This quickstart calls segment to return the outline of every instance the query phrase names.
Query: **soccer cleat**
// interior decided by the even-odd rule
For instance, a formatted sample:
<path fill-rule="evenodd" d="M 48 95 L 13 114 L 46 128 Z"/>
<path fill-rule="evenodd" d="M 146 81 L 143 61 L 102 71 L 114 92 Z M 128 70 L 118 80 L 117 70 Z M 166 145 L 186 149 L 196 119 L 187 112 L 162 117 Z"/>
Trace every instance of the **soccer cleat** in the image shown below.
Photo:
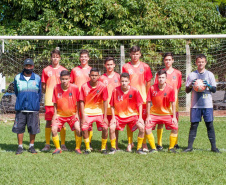
<path fill-rule="evenodd" d="M 138 154 L 145 155 L 148 153 L 144 152 L 141 148 L 135 152 Z"/>
<path fill-rule="evenodd" d="M 46 144 L 45 147 L 40 151 L 42 152 L 46 152 L 50 151 L 50 145 Z"/>
<path fill-rule="evenodd" d="M 186 148 L 183 152 L 187 153 L 188 152 L 192 152 L 193 150 L 193 148 Z"/>
<path fill-rule="evenodd" d="M 144 151 L 142 152 L 148 152 L 150 151 L 146 148 L 141 149 Z"/>
<path fill-rule="evenodd" d="M 81 150 L 79 149 L 75 149 L 75 153 L 78 154 L 82 154 Z"/>
<path fill-rule="evenodd" d="M 28 151 L 33 154 L 37 154 L 37 152 L 34 147 L 35 146 L 31 146 Z"/>
<path fill-rule="evenodd" d="M 163 147 L 159 145 L 156 146 L 156 147 L 158 151 L 162 151 L 163 149 Z"/>
<path fill-rule="evenodd" d="M 68 151 L 67 147 L 65 146 L 67 145 L 61 145 L 61 150 L 66 151 Z"/>
<path fill-rule="evenodd" d="M 176 153 L 178 152 L 174 149 L 176 148 L 174 148 L 168 149 L 168 152 L 171 153 Z"/>
<path fill-rule="evenodd" d="M 108 155 L 107 150 L 103 149 L 105 150 L 101 150 L 101 152 L 102 154 L 107 155 L 107 153 Z"/>
<path fill-rule="evenodd" d="M 149 153 L 157 153 L 159 151 L 155 149 L 151 149 L 150 148 Z"/>
<path fill-rule="evenodd" d="M 177 143 L 174 147 L 176 150 L 181 148 L 179 146 Z"/>
<path fill-rule="evenodd" d="M 22 154 L 23 152 L 23 148 L 22 147 L 18 147 L 17 152 L 16 150 L 16 155 Z"/>
<path fill-rule="evenodd" d="M 53 153 L 52 154 L 52 155 L 57 154 L 61 154 L 62 152 L 62 150 L 60 149 L 55 149 Z"/>
<path fill-rule="evenodd" d="M 214 148 L 216 149 L 211 149 L 211 151 L 217 153 L 221 153 L 218 148 Z"/>
<path fill-rule="evenodd" d="M 85 150 L 84 154 L 87 155 L 91 153 L 91 150 Z"/>
<path fill-rule="evenodd" d="M 116 149 L 115 148 L 111 148 L 109 154 L 113 155 L 114 153 L 115 155 Z"/>

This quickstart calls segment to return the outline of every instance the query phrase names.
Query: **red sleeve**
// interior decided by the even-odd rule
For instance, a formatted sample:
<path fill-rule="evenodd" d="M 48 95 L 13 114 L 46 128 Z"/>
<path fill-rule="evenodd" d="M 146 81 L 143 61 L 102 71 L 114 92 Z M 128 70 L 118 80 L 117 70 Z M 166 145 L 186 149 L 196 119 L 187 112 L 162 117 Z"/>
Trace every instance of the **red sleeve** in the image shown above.
<path fill-rule="evenodd" d="M 180 89 L 182 84 L 182 74 L 180 72 L 178 75 L 178 84 L 177 89 Z"/>
<path fill-rule="evenodd" d="M 154 84 L 158 84 L 158 76 L 156 72 Z"/>
<path fill-rule="evenodd" d="M 84 101 L 84 96 L 85 98 L 84 94 L 84 90 L 82 85 L 79 96 L 79 101 Z"/>
<path fill-rule="evenodd" d="M 56 98 L 57 100 L 56 94 L 55 96 L 57 89 L 56 91 L 57 86 L 55 86 L 53 91 L 52 102 L 55 103 L 56 103 Z"/>
<path fill-rule="evenodd" d="M 122 68 L 122 73 L 123 73 L 127 72 L 125 68 L 125 63 Z"/>
<path fill-rule="evenodd" d="M 111 98 L 109 103 L 110 105 L 110 106 L 114 107 L 114 102 L 115 90 L 113 90 Z"/>
<path fill-rule="evenodd" d="M 152 77 L 152 73 L 150 68 L 146 63 L 145 68 L 145 79 L 148 83 L 150 81 Z"/>
<path fill-rule="evenodd" d="M 76 93 L 76 99 L 78 103 L 79 100 L 79 90 L 77 86 L 76 87 L 75 91 Z"/>
<path fill-rule="evenodd" d="M 136 93 L 137 101 L 137 105 L 138 107 L 143 104 L 143 100 L 141 95 L 139 91 L 137 89 Z"/>
<path fill-rule="evenodd" d="M 170 103 L 171 102 L 175 102 L 175 91 L 173 89 L 170 91 L 169 98 Z"/>
<path fill-rule="evenodd" d="M 151 96 L 152 92 L 152 87 L 151 87 L 148 92 L 147 97 L 147 102 L 150 102 L 152 98 Z"/>
<path fill-rule="evenodd" d="M 70 76 L 71 80 L 70 78 L 70 83 L 74 83 L 74 70 L 72 69 Z"/>
<path fill-rule="evenodd" d="M 46 79 L 45 70 L 43 69 L 42 73 L 41 82 L 46 83 L 47 80 Z"/>
<path fill-rule="evenodd" d="M 102 94 L 103 100 L 103 101 L 107 101 L 108 97 L 108 91 L 106 86 L 105 86 L 102 93 L 104 94 Z"/>

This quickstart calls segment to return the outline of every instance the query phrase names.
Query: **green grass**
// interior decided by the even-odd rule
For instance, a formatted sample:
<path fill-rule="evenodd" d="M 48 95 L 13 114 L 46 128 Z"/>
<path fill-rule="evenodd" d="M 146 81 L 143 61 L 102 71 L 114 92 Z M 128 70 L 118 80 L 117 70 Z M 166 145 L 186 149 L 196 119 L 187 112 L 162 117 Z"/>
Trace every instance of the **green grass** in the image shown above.
<path fill-rule="evenodd" d="M 66 145 L 71 151 L 54 156 L 50 153 L 41 153 L 40 151 L 44 146 L 44 128 L 45 122 L 41 119 L 41 133 L 37 135 L 35 147 L 39 152 L 36 156 L 26 152 L 16 157 L 15 152 L 17 148 L 17 141 L 16 134 L 11 132 L 12 126 L 12 122 L 5 123 L 0 122 L 0 180 L 1 184 L 226 184 L 226 179 L 225 162 L 226 156 L 225 143 L 226 117 L 215 118 L 214 124 L 216 133 L 217 145 L 222 152 L 221 154 L 217 154 L 210 152 L 210 144 L 207 135 L 205 126 L 203 122 L 199 125 L 197 136 L 194 145 L 195 150 L 191 153 L 180 153 L 186 147 L 190 123 L 188 117 L 180 117 L 179 144 L 182 148 L 178 154 L 173 154 L 167 153 L 167 149 L 169 141 L 169 131 L 164 130 L 163 139 L 164 152 L 160 152 L 155 154 L 149 154 L 145 156 L 136 154 L 135 151 L 133 153 L 119 152 L 114 155 L 101 155 L 99 151 L 101 143 L 101 133 L 94 129 L 94 136 L 92 142 L 95 151 L 88 156 L 82 155 L 76 155 L 73 151 L 75 145 L 74 136 L 67 125 Z M 121 149 L 125 150 L 127 145 L 126 132 L 120 132 L 119 140 Z M 28 134 L 25 132 L 24 141 L 24 148 L 28 150 L 29 141 Z M 136 143 L 137 131 L 134 135 L 135 145 Z M 108 142 L 108 148 L 110 148 L 110 142 Z M 81 147 L 84 149 L 84 142 Z M 154 133 L 156 139 L 156 131 Z"/>

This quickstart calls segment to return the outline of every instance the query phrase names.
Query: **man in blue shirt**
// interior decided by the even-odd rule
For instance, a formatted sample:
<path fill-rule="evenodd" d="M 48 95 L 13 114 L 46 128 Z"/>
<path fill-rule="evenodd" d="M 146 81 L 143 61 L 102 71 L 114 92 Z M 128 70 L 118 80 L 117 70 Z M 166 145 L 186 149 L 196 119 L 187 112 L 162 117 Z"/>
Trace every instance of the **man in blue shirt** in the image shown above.
<path fill-rule="evenodd" d="M 40 127 L 39 114 L 41 95 L 41 77 L 33 72 L 34 67 L 34 63 L 32 59 L 26 59 L 24 62 L 24 68 L 22 72 L 15 77 L 14 82 L 14 90 L 17 98 L 15 108 L 16 112 L 15 121 L 13 126 L 12 131 L 17 134 L 18 142 L 18 148 L 16 152 L 16 155 L 21 154 L 23 151 L 23 136 L 25 131 L 25 127 L 27 124 L 27 128 L 30 135 L 30 141 L 29 150 L 27 150 L 33 154 L 37 153 L 35 149 L 34 148 L 34 143 L 36 134 L 40 132 Z"/>

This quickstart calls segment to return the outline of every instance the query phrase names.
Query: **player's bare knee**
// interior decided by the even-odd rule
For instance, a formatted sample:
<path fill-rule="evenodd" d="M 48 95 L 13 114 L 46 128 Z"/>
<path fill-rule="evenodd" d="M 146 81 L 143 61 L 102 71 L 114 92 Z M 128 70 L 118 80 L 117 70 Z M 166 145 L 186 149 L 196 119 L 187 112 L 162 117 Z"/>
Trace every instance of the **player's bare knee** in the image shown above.
<path fill-rule="evenodd" d="M 178 130 L 173 129 L 172 131 L 171 129 L 171 133 L 174 134 L 178 134 Z"/>
<path fill-rule="evenodd" d="M 58 128 L 54 126 L 51 128 L 52 134 L 54 137 L 58 134 L 57 133 Z"/>
<path fill-rule="evenodd" d="M 52 121 L 51 120 L 47 120 L 46 123 L 46 128 L 51 128 L 51 125 Z"/>

